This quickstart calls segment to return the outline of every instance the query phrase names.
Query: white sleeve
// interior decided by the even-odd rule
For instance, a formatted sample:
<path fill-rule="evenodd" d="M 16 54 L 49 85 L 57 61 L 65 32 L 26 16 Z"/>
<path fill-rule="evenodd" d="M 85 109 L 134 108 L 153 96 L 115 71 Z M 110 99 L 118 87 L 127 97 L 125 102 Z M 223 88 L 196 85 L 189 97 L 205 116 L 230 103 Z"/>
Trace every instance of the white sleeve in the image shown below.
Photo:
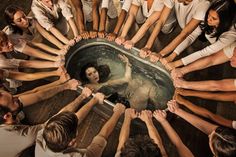
<path fill-rule="evenodd" d="M 236 42 L 234 42 L 234 43 L 228 46 L 223 49 L 224 54 L 229 58 L 232 58 L 234 53 L 234 49 L 236 48 Z"/>
<path fill-rule="evenodd" d="M 199 20 L 203 21 L 205 17 L 205 15 L 209 7 L 210 3 L 209 1 L 203 0 L 198 4 L 198 5 L 194 13 L 193 18 Z"/>
<path fill-rule="evenodd" d="M 108 8 L 109 4 L 109 0 L 102 0 L 101 7 L 102 8 Z"/>
<path fill-rule="evenodd" d="M 190 45 L 194 42 L 201 33 L 202 32 L 199 26 L 190 34 L 190 35 L 175 48 L 174 52 L 178 55 L 183 51 Z"/>
<path fill-rule="evenodd" d="M 129 11 L 132 1 L 133 0 L 124 0 L 123 7 L 122 5 L 122 10 L 125 10 L 127 13 Z"/>
<path fill-rule="evenodd" d="M 50 31 L 48 30 L 54 26 L 54 25 L 52 21 L 45 15 L 46 13 L 42 10 L 36 6 L 32 6 L 31 9 L 35 17 L 40 25 L 48 31 Z"/>
<path fill-rule="evenodd" d="M 206 47 L 205 48 L 190 55 L 181 59 L 184 65 L 187 65 L 203 57 L 205 57 L 213 54 L 217 52 L 227 46 L 234 42 L 236 39 L 236 31 L 234 30 L 229 30 L 231 31 L 224 32 L 219 38 L 216 42 Z"/>
<path fill-rule="evenodd" d="M 164 7 L 164 2 L 163 4 L 162 0 L 154 0 L 153 5 L 154 5 L 154 9 L 152 10 L 157 11 L 162 11 L 162 10 Z"/>
<path fill-rule="evenodd" d="M 62 11 L 62 15 L 66 18 L 67 21 L 68 19 L 73 17 L 73 15 L 71 11 L 71 7 L 67 2 L 63 0 L 59 0 L 58 3 Z"/>
<path fill-rule="evenodd" d="M 141 6 L 142 5 L 141 0 L 132 0 L 132 4 L 137 6 Z"/>
<path fill-rule="evenodd" d="M 174 5 L 174 0 L 162 0 L 164 1 L 164 5 L 169 8 L 170 8 L 170 9 L 174 7 L 175 3 Z"/>

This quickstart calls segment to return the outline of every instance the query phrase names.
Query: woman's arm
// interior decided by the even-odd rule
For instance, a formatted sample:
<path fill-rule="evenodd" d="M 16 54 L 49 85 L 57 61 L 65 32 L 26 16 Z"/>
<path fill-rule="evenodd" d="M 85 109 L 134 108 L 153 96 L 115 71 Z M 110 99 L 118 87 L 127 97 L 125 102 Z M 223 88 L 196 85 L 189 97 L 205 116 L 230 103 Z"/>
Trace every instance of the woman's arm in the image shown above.
<path fill-rule="evenodd" d="M 65 44 L 71 45 L 70 44 L 69 42 L 70 42 L 57 28 L 53 27 L 52 26 L 49 30 L 55 37 Z"/>
<path fill-rule="evenodd" d="M 46 39 L 50 42 L 57 46 L 58 48 L 63 49 L 63 47 L 64 45 L 56 38 L 48 32 L 35 20 L 35 26 L 38 32 Z"/>
<path fill-rule="evenodd" d="M 170 100 L 172 101 L 169 101 L 167 105 L 168 105 L 168 107 L 169 111 L 179 116 L 191 124 L 195 127 L 202 131 L 204 133 L 208 135 L 210 135 L 218 126 L 201 119 L 201 118 L 198 117 L 183 110 L 178 107 L 178 105 L 175 100 Z"/>
<path fill-rule="evenodd" d="M 50 55 L 43 52 L 37 49 L 31 47 L 27 45 L 24 47 L 22 54 L 23 53 L 30 56 L 36 57 L 42 59 L 53 61 L 56 61 L 60 59 L 56 56 Z"/>
<path fill-rule="evenodd" d="M 67 50 L 63 49 L 59 50 L 60 49 L 56 49 L 45 44 L 41 42 L 42 43 L 36 42 L 30 42 L 31 44 L 37 47 L 50 53 L 56 55 L 64 55 L 65 54 Z"/>
<path fill-rule="evenodd" d="M 206 109 L 199 106 L 193 104 L 189 101 L 185 99 L 179 95 L 177 95 L 176 98 L 176 100 L 178 103 L 183 105 L 189 109 L 193 112 L 200 116 L 207 118 L 219 124 L 227 127 L 231 127 L 232 129 L 232 121 L 224 118 L 218 115 L 214 114 Z"/>
<path fill-rule="evenodd" d="M 190 21 L 181 32 L 176 38 L 163 49 L 160 52 L 161 55 L 164 56 L 168 54 L 174 50 L 182 41 L 196 29 L 200 22 L 200 20 L 195 19 L 191 19 Z"/>
<path fill-rule="evenodd" d="M 73 18 L 69 18 L 68 21 L 68 22 L 73 32 L 74 36 L 75 39 L 78 35 L 78 31 L 77 27 Z"/>
<path fill-rule="evenodd" d="M 165 111 L 157 110 L 153 113 L 154 118 L 158 121 L 159 121 L 162 126 L 166 132 L 168 136 L 171 141 L 175 146 L 176 147 L 178 152 L 180 156 L 181 157 L 194 157 L 194 156 L 190 150 L 186 147 L 182 141 L 179 136 L 169 123 L 166 119 L 166 115 L 167 115 Z"/>
<path fill-rule="evenodd" d="M 130 41 L 128 40 L 128 41 L 124 43 L 125 48 L 131 49 L 131 46 L 135 46 L 133 45 L 136 44 L 144 35 L 151 26 L 159 19 L 161 13 L 160 11 L 156 11 L 154 12 L 153 12 L 151 16 L 148 17 L 148 18 L 138 31 Z M 131 44 L 132 45 L 127 44 L 130 42 Z"/>

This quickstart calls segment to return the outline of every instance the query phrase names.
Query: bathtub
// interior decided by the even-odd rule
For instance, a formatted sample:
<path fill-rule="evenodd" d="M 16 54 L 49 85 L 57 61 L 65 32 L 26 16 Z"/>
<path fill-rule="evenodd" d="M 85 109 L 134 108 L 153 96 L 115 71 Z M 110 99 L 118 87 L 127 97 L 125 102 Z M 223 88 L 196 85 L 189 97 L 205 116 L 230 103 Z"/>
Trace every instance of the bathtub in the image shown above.
<path fill-rule="evenodd" d="M 72 78 L 79 79 L 78 76 L 81 66 L 88 62 L 96 60 L 98 61 L 98 64 L 108 64 L 111 70 L 112 74 L 117 78 L 121 77 L 124 73 L 124 66 L 121 65 L 124 64 L 120 61 L 117 55 L 119 54 L 123 54 L 127 56 L 129 60 L 132 65 L 132 72 L 140 75 L 155 82 L 154 85 L 156 84 L 161 87 L 161 96 L 160 101 L 163 101 L 166 106 L 166 102 L 172 98 L 174 91 L 173 84 L 169 73 L 159 62 L 154 64 L 149 62 L 148 59 L 143 59 L 138 56 L 139 49 L 135 48 L 130 49 L 132 50 L 127 50 L 122 46 L 117 45 L 115 42 L 110 42 L 104 39 L 90 39 L 88 40 L 83 40 L 78 43 L 73 47 L 72 47 L 66 55 L 66 59 L 65 66 L 68 72 Z M 99 107 L 96 107 L 95 110 L 98 114 L 101 114 L 104 118 L 109 116 L 112 110 L 113 104 L 106 101 L 107 102 L 104 103 L 108 105 L 99 105 Z M 163 105 L 162 108 L 163 110 Z"/>

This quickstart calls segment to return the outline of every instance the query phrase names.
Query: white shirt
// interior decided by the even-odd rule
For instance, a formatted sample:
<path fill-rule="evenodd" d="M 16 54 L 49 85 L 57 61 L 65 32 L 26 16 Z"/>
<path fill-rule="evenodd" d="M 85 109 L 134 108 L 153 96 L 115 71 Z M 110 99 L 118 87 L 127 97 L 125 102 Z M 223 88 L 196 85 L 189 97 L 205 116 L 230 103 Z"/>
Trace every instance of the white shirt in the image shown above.
<path fill-rule="evenodd" d="M 184 65 L 187 65 L 203 57 L 205 57 L 213 54 L 219 51 L 225 47 L 226 47 L 231 44 L 236 40 L 236 31 L 233 25 L 230 30 L 223 33 L 222 33 L 217 41 L 215 41 L 216 39 L 216 37 L 213 41 L 211 38 L 210 42 L 214 42 L 212 44 L 204 48 L 203 49 L 196 52 L 181 59 Z M 208 38 L 209 38 L 209 36 L 205 36 Z"/>
<path fill-rule="evenodd" d="M 125 10 L 127 13 L 129 11 L 132 1 L 133 0 L 124 0 L 124 2 L 122 6 L 122 10 Z"/>
<path fill-rule="evenodd" d="M 153 12 L 158 11 L 162 11 L 163 7 L 164 7 L 164 3 L 160 0 L 154 0 L 152 5 L 149 11 L 148 8 L 147 1 L 145 0 L 133 0 L 132 3 L 134 5 L 138 6 L 142 8 L 142 12 L 145 17 L 148 18 Z"/>
<path fill-rule="evenodd" d="M 223 51 L 224 53 L 229 59 L 233 57 L 234 51 L 234 50 L 236 47 L 236 42 L 235 42 L 230 45 L 224 48 Z"/>
<path fill-rule="evenodd" d="M 51 9 L 44 5 L 41 1 L 42 0 L 33 0 L 32 4 L 31 9 L 36 19 L 38 20 L 39 24 L 47 30 L 48 30 L 56 25 L 59 30 L 62 31 L 63 31 L 63 29 L 67 28 L 67 25 L 66 20 L 73 17 L 72 12 L 71 14 L 70 5 L 65 1 L 67 0 L 57 0 L 59 1 L 55 4 L 53 4 L 53 9 Z"/>

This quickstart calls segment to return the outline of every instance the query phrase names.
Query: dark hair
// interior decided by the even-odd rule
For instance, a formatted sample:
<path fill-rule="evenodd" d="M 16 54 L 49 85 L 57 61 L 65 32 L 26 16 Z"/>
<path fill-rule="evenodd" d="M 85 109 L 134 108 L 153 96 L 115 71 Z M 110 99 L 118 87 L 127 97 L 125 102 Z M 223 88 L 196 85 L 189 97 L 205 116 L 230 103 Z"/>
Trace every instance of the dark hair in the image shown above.
<path fill-rule="evenodd" d="M 212 2 L 206 13 L 204 21 L 200 26 L 203 31 L 204 34 L 211 34 L 212 37 L 216 37 L 218 41 L 218 39 L 221 34 L 229 30 L 233 23 L 235 17 L 236 9 L 236 5 L 234 1 L 232 0 L 216 0 Z M 219 25 L 215 30 L 215 33 L 214 31 L 214 27 L 210 26 L 209 26 L 207 21 L 210 10 L 213 10 L 217 12 L 220 20 Z"/>
<path fill-rule="evenodd" d="M 23 30 L 15 25 L 13 25 L 14 21 L 13 23 L 14 16 L 17 11 L 23 11 L 22 9 L 16 6 L 12 5 L 8 6 L 5 10 L 4 15 L 6 21 L 9 26 L 13 31 L 13 33 L 17 33 L 22 34 L 23 32 Z"/>
<path fill-rule="evenodd" d="M 215 153 L 216 157 L 235 157 L 236 155 L 236 130 L 235 130 L 231 128 L 222 127 L 218 127 L 215 131 L 215 132 L 212 136 L 212 145 L 214 153 Z"/>
<path fill-rule="evenodd" d="M 98 71 L 99 75 L 99 83 L 105 82 L 108 78 L 110 73 L 110 69 L 108 65 L 101 65 L 97 66 L 99 65 L 95 62 L 89 62 L 84 65 L 82 67 L 79 74 L 81 80 L 84 84 L 89 83 L 89 81 L 86 75 L 86 70 L 91 67 L 95 68 Z"/>
<path fill-rule="evenodd" d="M 1 105 L 0 103 L 0 125 L 5 123 L 4 115 L 9 112 L 11 112 L 9 108 Z"/>
<path fill-rule="evenodd" d="M 69 143 L 76 137 L 78 122 L 78 120 L 76 116 L 73 112 L 62 112 L 55 116 L 50 119 L 47 123 L 44 129 L 43 133 L 43 137 L 46 142 L 47 147 L 53 151 L 56 152 L 60 152 L 66 149 L 67 148 Z"/>
<path fill-rule="evenodd" d="M 129 138 L 128 141 L 126 141 L 124 148 L 121 149 L 121 157 L 162 157 L 160 150 L 157 144 L 155 144 L 153 140 L 147 135 L 137 135 L 133 138 Z"/>
<path fill-rule="evenodd" d="M 2 43 L 8 41 L 8 37 L 6 33 L 0 30 L 0 48 L 2 45 Z"/>

